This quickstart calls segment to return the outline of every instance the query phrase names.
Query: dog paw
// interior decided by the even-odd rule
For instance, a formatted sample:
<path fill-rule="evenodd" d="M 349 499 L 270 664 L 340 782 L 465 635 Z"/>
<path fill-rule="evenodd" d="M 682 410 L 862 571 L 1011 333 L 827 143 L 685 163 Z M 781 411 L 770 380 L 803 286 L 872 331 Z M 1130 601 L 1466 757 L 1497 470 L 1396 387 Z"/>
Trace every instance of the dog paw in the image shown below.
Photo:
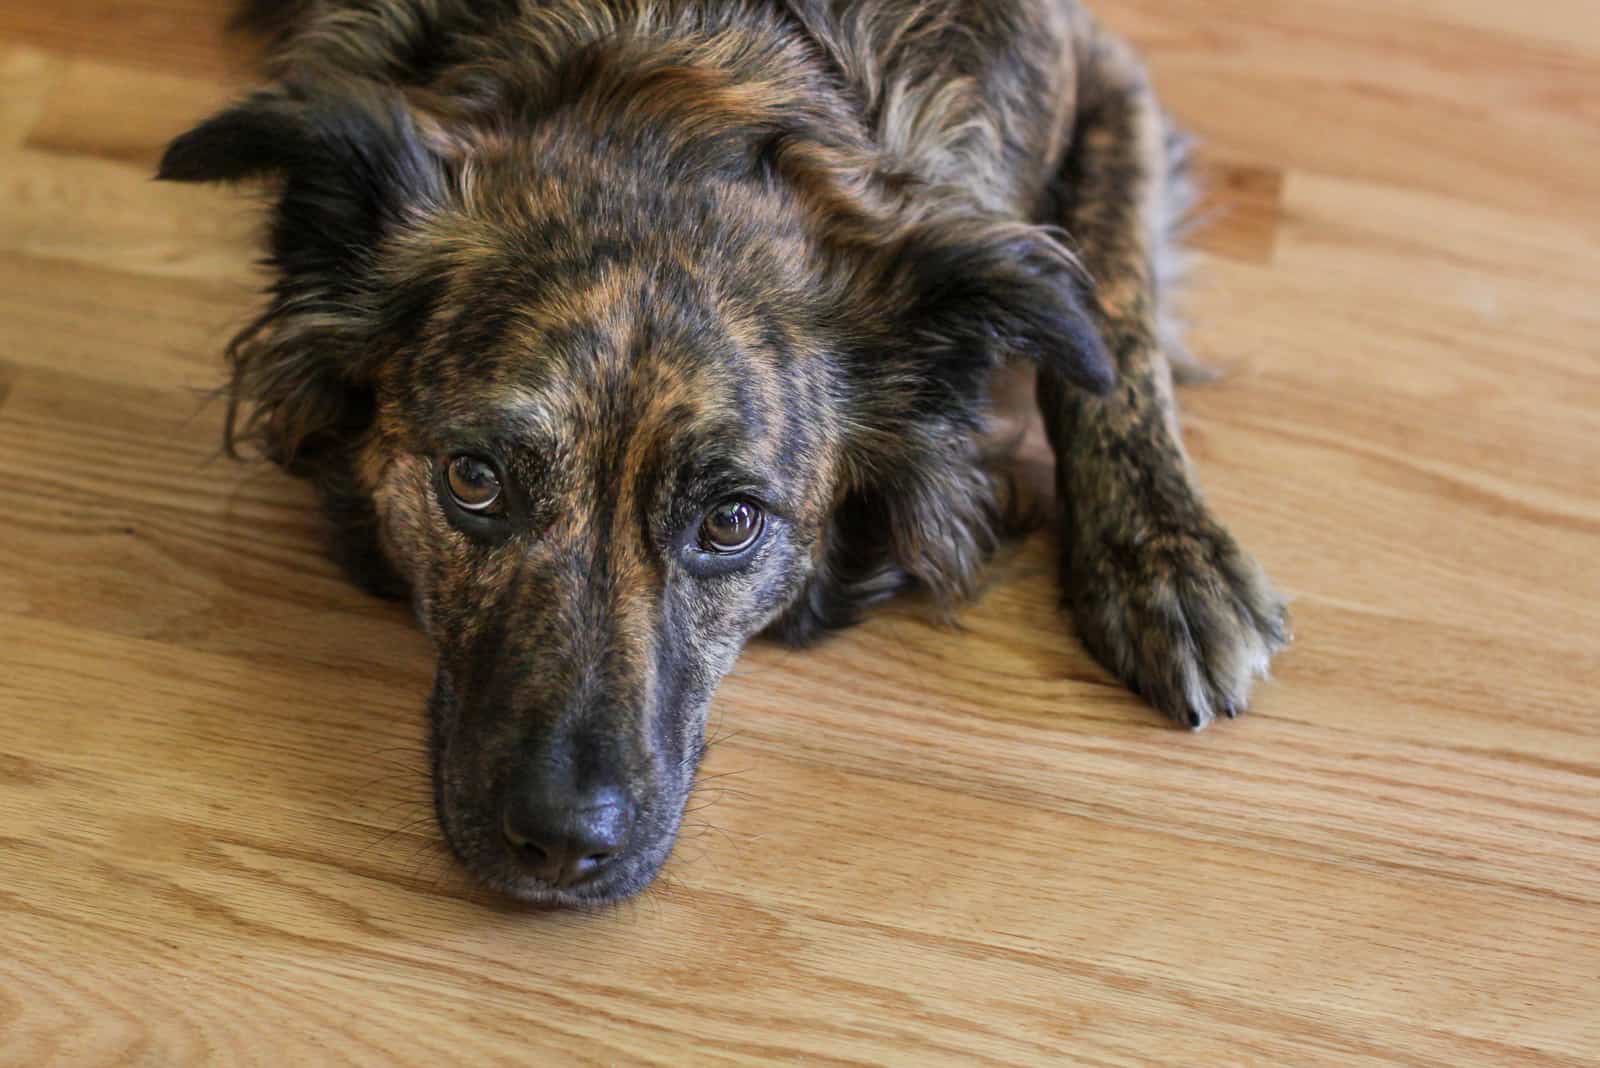
<path fill-rule="evenodd" d="M 1255 680 L 1266 675 L 1271 657 L 1291 640 L 1285 604 L 1260 568 L 1219 525 L 1206 519 L 1165 526 L 1137 540 L 1103 538 L 1078 546 L 1069 571 L 1073 613 L 1082 638 L 1095 657 L 1166 715 L 1195 731 L 1204 728 L 1219 716 L 1234 717 L 1245 709 Z"/>

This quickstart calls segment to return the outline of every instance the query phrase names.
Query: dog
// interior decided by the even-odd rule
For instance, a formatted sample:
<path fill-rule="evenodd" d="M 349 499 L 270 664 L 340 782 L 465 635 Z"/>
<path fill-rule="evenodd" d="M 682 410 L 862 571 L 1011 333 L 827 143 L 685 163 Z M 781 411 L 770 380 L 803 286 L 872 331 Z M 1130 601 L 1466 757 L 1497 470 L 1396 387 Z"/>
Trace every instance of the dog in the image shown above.
<path fill-rule="evenodd" d="M 173 141 L 159 168 L 164 180 L 273 182 L 267 307 L 230 344 L 229 451 L 250 445 L 317 488 L 339 562 L 368 590 L 409 599 L 438 656 L 429 710 L 437 819 L 454 854 L 481 883 L 528 902 L 559 906 L 615 901 L 648 886 L 670 852 L 704 747 L 708 703 L 748 639 L 764 633 L 798 646 L 856 621 L 870 605 L 915 586 L 946 610 L 973 596 L 1007 523 L 1007 472 L 984 442 L 994 375 L 1007 366 L 1035 373 L 1038 413 L 1055 454 L 1055 520 L 1065 606 L 1092 655 L 1161 711 L 1192 730 L 1239 713 L 1289 635 L 1283 599 L 1203 503 L 1178 433 L 1172 381 L 1187 368 L 1172 293 L 1188 190 L 1183 144 L 1131 49 L 1071 0 L 253 0 L 239 18 L 267 41 L 266 86 Z"/>

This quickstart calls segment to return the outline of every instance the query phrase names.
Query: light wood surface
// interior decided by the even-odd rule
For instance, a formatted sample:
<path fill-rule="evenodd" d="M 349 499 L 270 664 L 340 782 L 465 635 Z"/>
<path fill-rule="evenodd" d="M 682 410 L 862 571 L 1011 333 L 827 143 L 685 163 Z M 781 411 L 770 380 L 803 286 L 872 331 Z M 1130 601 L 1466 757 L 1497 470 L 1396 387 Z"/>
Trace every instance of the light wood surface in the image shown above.
<path fill-rule="evenodd" d="M 1215 209 L 1191 299 L 1198 348 L 1231 376 L 1185 396 L 1187 437 L 1215 506 L 1293 597 L 1298 639 L 1247 718 L 1196 737 L 1168 728 L 1091 664 L 1058 614 L 1043 540 L 1012 553 L 960 631 L 942 630 L 907 603 L 808 654 L 753 646 L 720 694 L 706 779 L 667 877 L 643 899 L 591 915 L 529 913 L 478 896 L 445 860 L 431 820 L 421 745 L 430 653 L 402 608 L 363 598 L 321 556 L 308 491 L 272 472 L 218 459 L 220 346 L 252 306 L 255 213 L 248 197 L 150 182 L 158 147 L 238 85 L 243 58 L 220 38 L 221 0 L 15 0 L 0 7 L 0 1065 L 885 1062 L 905 1063 L 1575 1065 L 1600 1063 L 1600 23 L 1591 0 L 1104 0 L 1100 9 L 1144 48 L 1173 109 L 1204 136 Z"/>

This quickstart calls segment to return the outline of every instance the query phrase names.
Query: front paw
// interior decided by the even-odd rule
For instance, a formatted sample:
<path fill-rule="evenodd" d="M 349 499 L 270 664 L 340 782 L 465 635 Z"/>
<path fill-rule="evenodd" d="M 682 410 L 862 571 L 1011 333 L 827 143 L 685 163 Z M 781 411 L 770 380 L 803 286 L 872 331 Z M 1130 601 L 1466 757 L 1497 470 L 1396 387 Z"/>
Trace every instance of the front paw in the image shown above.
<path fill-rule="evenodd" d="M 1069 600 L 1082 639 L 1098 660 L 1164 713 L 1193 730 L 1203 729 L 1219 715 L 1233 717 L 1245 709 L 1255 680 L 1266 675 L 1271 657 L 1290 641 L 1286 606 L 1262 571 L 1225 530 L 1205 517 L 1181 524 L 1165 524 L 1134 539 L 1103 536 L 1078 545 L 1068 568 Z"/>

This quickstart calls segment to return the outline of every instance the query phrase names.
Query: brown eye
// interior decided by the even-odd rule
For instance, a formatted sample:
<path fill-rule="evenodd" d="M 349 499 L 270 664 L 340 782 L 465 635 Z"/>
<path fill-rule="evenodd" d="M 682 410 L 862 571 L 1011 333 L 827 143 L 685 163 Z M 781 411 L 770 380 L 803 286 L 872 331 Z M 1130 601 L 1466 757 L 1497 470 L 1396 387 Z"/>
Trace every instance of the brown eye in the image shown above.
<path fill-rule="evenodd" d="M 700 529 L 699 544 L 704 551 L 722 554 L 734 554 L 746 550 L 758 540 L 764 530 L 765 522 L 764 512 L 757 506 L 745 500 L 731 499 L 717 505 L 707 514 Z"/>
<path fill-rule="evenodd" d="M 503 512 L 503 492 L 500 478 L 493 466 L 478 457 L 464 455 L 451 458 L 446 473 L 447 486 L 454 502 L 464 510 L 477 515 L 497 515 Z"/>

